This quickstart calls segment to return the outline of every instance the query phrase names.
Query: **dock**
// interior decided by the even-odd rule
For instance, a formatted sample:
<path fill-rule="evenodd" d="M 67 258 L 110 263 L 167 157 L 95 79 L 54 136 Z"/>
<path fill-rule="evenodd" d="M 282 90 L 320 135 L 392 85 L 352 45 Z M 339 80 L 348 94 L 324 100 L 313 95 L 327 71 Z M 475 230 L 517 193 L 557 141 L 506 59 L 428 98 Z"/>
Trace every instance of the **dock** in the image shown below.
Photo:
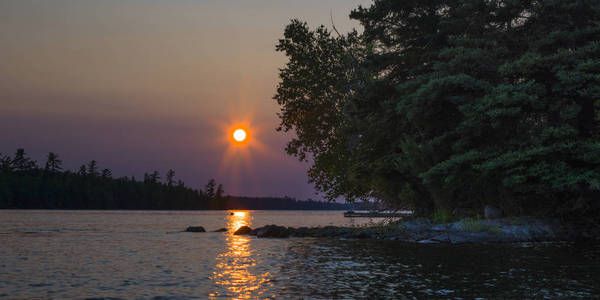
<path fill-rule="evenodd" d="M 344 217 L 361 217 L 378 218 L 403 217 L 407 217 L 413 215 L 409 212 L 380 212 L 376 211 L 364 212 L 346 211 L 348 212 L 344 212 Z"/>

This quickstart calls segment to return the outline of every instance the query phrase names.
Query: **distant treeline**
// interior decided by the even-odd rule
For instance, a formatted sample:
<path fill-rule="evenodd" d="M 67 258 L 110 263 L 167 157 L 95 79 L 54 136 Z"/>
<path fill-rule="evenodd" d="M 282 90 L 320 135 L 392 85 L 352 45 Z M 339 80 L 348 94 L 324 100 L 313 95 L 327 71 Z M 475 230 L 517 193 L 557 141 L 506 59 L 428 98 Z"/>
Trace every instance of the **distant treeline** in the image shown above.
<path fill-rule="evenodd" d="M 275 197 L 247 197 L 227 196 L 225 200 L 226 202 L 226 209 L 246 209 L 269 210 L 349 210 L 359 206 L 348 203 L 344 203 L 326 202 L 310 200 L 301 201 L 288 197 L 283 198 Z"/>
<path fill-rule="evenodd" d="M 202 190 L 189 188 L 183 181 L 175 179 L 175 172 L 168 169 L 163 181 L 158 171 L 144 174 L 143 180 L 139 181 L 132 177 L 113 178 L 111 170 L 100 168 L 95 160 L 81 166 L 77 172 L 63 170 L 62 162 L 58 155 L 52 152 L 47 155 L 46 163 L 42 166 L 27 156 L 24 149 L 18 149 L 13 156 L 0 154 L 0 208 L 39 209 L 162 209 L 166 210 L 251 209 L 296 209 L 300 210 L 323 209 L 351 209 L 350 204 L 346 204 L 312 201 L 299 201 L 293 198 L 259 198 L 241 197 L 225 195 L 223 186 L 211 179 Z"/>

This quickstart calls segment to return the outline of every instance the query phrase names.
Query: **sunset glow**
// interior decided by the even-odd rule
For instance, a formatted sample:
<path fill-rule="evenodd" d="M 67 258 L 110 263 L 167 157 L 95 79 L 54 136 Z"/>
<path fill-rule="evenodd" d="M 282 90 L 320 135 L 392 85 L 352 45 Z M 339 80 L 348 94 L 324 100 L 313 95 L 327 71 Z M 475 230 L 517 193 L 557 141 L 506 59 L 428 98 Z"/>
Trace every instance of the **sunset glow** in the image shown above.
<path fill-rule="evenodd" d="M 228 178 L 227 189 L 235 191 L 247 187 L 251 187 L 249 190 L 255 193 L 260 193 L 259 183 L 253 175 L 260 170 L 259 162 L 276 156 L 275 151 L 269 148 L 264 141 L 265 137 L 272 129 L 261 122 L 258 122 L 255 117 L 256 111 L 252 108 L 247 106 L 244 101 L 240 101 L 240 103 L 227 109 L 226 117 L 221 120 L 214 122 L 215 130 L 220 133 L 219 138 L 211 142 L 220 152 L 220 160 L 218 166 L 216 178 Z"/>
<path fill-rule="evenodd" d="M 312 24 L 329 24 L 332 16 L 340 32 L 348 32 L 360 23 L 347 18 L 350 11 L 367 0 L 295 1 L 140 1 L 29 1 L 0 1 L 1 24 L 0 37 L 2 64 L 0 75 L 0 152 L 5 155 L 22 146 L 38 162 L 43 163 L 48 152 L 57 152 L 64 161 L 64 169 L 74 170 L 93 159 L 110 169 L 115 177 L 132 176 L 143 179 L 143 173 L 158 170 L 164 179 L 166 170 L 173 169 L 176 177 L 196 189 L 213 177 L 223 184 L 226 193 L 241 195 L 288 195 L 298 198 L 314 197 L 314 187 L 306 181 L 305 165 L 282 151 L 287 138 L 277 131 L 279 105 L 272 99 L 278 80 L 278 69 L 284 66 L 286 58 L 274 48 L 290 18 L 300 18 Z M 246 138 L 240 143 L 232 135 L 237 128 L 246 131 Z M 261 148 L 269 148 L 270 154 L 261 155 Z M 248 160 L 256 166 L 250 170 L 246 168 Z"/>
<path fill-rule="evenodd" d="M 237 142 L 241 142 L 245 140 L 247 135 L 245 130 L 241 129 L 236 129 L 233 134 L 233 137 Z"/>

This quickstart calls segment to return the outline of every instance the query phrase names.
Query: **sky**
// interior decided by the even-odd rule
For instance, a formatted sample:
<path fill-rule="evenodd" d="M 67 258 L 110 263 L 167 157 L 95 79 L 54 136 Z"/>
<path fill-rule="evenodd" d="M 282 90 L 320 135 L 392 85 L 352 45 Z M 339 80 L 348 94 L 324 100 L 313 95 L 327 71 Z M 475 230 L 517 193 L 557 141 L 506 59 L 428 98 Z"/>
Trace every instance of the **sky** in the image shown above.
<path fill-rule="evenodd" d="M 66 168 L 73 170 L 93 159 L 103 168 L 111 169 L 115 177 L 134 176 L 140 180 L 145 172 L 175 170 L 175 177 L 193 188 L 201 188 L 211 178 L 223 184 L 226 194 L 252 196 L 284 196 L 320 199 L 305 174 L 309 165 L 285 154 L 284 146 L 293 135 L 276 132 L 279 108 L 273 97 L 278 81 L 278 69 L 284 67 L 287 58 L 273 49 L 292 17 L 305 21 L 312 27 L 322 24 L 330 28 L 332 16 L 338 30 L 345 32 L 361 26 L 347 16 L 358 4 L 369 5 L 368 0 L 263 0 L 243 1 L 219 0 L 211 1 L 189 0 L 36 0 L 0 0 L 0 153 L 12 155 L 17 148 L 22 148 L 42 165 L 48 152 L 58 153 Z M 228 137 L 233 127 L 239 123 L 250 131 L 247 143 L 235 146 Z"/>

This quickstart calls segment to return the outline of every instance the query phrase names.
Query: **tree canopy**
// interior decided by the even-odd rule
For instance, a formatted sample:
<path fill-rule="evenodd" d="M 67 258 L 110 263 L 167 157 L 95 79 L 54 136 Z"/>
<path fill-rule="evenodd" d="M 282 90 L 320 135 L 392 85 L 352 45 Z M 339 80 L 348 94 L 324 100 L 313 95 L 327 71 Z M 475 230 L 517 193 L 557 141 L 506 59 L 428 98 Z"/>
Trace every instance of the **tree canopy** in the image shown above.
<path fill-rule="evenodd" d="M 498 206 L 509 214 L 532 214 L 598 218 L 600 187 L 600 1 L 439 0 L 379 0 L 369 7 L 359 7 L 350 14 L 363 25 L 363 33 L 352 32 L 346 35 L 334 35 L 322 27 L 312 30 L 304 23 L 294 20 L 287 26 L 276 48 L 290 59 L 280 73 L 280 81 L 275 98 L 281 107 L 281 125 L 284 130 L 294 130 L 298 137 L 288 143 L 287 152 L 304 160 L 309 154 L 315 161 L 308 175 L 330 199 L 342 196 L 349 200 L 374 197 L 393 206 L 413 209 L 418 213 L 429 213 L 436 209 L 469 208 L 479 209 L 486 204 Z"/>

